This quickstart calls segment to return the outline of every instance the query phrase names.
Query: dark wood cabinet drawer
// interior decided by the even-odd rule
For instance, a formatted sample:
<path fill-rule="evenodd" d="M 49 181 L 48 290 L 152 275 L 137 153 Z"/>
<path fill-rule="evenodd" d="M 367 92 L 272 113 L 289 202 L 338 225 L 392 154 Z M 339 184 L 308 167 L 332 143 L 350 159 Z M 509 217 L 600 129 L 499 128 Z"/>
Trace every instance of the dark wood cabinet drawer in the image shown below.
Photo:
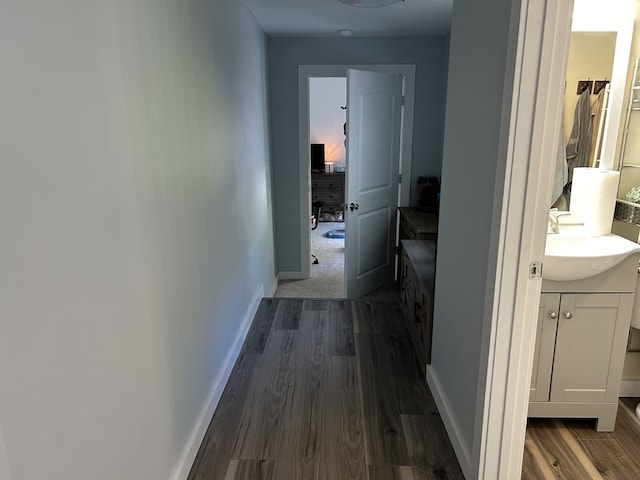
<path fill-rule="evenodd" d="M 334 174 L 312 174 L 311 184 L 312 190 L 311 198 L 313 203 L 319 201 L 323 203 L 322 210 L 329 213 L 334 213 L 343 209 L 345 194 L 345 175 L 342 173 Z"/>
<path fill-rule="evenodd" d="M 405 323 L 411 335 L 415 351 L 423 367 L 430 363 L 431 353 L 431 342 L 433 322 L 433 311 L 435 268 L 435 242 L 431 240 L 402 240 L 403 251 L 400 264 L 401 306 Z"/>
<path fill-rule="evenodd" d="M 313 201 L 320 200 L 325 202 L 334 203 L 343 203 L 344 195 L 339 192 L 313 192 L 312 197 Z"/>
<path fill-rule="evenodd" d="M 327 191 L 340 190 L 344 191 L 344 181 L 332 180 L 330 181 L 316 181 L 312 182 L 312 189 L 324 190 Z M 344 177 L 341 179 L 344 180 Z"/>

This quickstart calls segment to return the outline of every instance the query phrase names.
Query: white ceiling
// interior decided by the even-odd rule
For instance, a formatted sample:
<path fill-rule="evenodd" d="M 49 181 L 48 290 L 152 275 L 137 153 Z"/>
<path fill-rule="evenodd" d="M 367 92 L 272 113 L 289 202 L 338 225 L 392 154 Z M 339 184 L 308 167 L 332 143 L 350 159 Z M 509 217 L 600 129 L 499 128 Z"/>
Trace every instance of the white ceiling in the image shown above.
<path fill-rule="evenodd" d="M 348 6 L 336 0 L 243 0 L 265 32 L 274 36 L 338 36 L 338 31 L 342 29 L 352 30 L 354 36 L 392 36 L 443 35 L 450 31 L 451 16 L 453 0 L 406 0 L 390 6 L 377 8 L 361 8 Z"/>

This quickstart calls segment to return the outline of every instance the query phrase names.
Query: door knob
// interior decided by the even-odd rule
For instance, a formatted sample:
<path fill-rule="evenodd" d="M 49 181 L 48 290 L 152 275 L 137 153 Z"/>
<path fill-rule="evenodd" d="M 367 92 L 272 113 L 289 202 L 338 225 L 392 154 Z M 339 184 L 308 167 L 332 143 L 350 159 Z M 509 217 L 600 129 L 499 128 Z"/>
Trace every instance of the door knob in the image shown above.
<path fill-rule="evenodd" d="M 552 319 L 557 319 L 558 315 L 558 313 L 554 311 L 550 311 L 552 312 L 549 312 L 549 317 Z"/>
<path fill-rule="evenodd" d="M 567 319 L 571 319 L 572 317 L 572 313 L 568 311 L 565 311 L 563 314 L 564 318 Z"/>
<path fill-rule="evenodd" d="M 357 203 L 353 203 L 353 201 L 350 205 L 350 209 L 351 211 L 358 210 L 359 206 Z"/>

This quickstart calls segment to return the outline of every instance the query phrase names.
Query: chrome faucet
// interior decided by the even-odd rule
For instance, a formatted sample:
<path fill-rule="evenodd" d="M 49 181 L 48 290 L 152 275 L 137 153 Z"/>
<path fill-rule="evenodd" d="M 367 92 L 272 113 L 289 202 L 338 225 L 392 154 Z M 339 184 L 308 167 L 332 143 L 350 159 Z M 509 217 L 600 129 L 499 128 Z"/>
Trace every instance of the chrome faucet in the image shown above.
<path fill-rule="evenodd" d="M 563 216 L 570 215 L 570 212 L 559 213 L 557 209 L 550 209 L 549 215 L 548 224 L 552 233 L 559 234 L 560 232 L 558 217 Z"/>

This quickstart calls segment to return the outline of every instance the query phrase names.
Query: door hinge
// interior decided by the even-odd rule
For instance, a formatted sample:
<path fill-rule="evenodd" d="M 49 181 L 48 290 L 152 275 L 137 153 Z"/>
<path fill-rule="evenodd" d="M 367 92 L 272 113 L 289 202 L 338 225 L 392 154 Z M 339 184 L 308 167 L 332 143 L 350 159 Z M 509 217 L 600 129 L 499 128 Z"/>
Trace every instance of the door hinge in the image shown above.
<path fill-rule="evenodd" d="M 401 184 L 402 182 L 402 174 L 399 174 L 398 177 L 398 183 Z"/>
<path fill-rule="evenodd" d="M 406 96 L 402 95 L 401 100 L 401 105 L 404 106 L 405 104 L 405 97 Z"/>

